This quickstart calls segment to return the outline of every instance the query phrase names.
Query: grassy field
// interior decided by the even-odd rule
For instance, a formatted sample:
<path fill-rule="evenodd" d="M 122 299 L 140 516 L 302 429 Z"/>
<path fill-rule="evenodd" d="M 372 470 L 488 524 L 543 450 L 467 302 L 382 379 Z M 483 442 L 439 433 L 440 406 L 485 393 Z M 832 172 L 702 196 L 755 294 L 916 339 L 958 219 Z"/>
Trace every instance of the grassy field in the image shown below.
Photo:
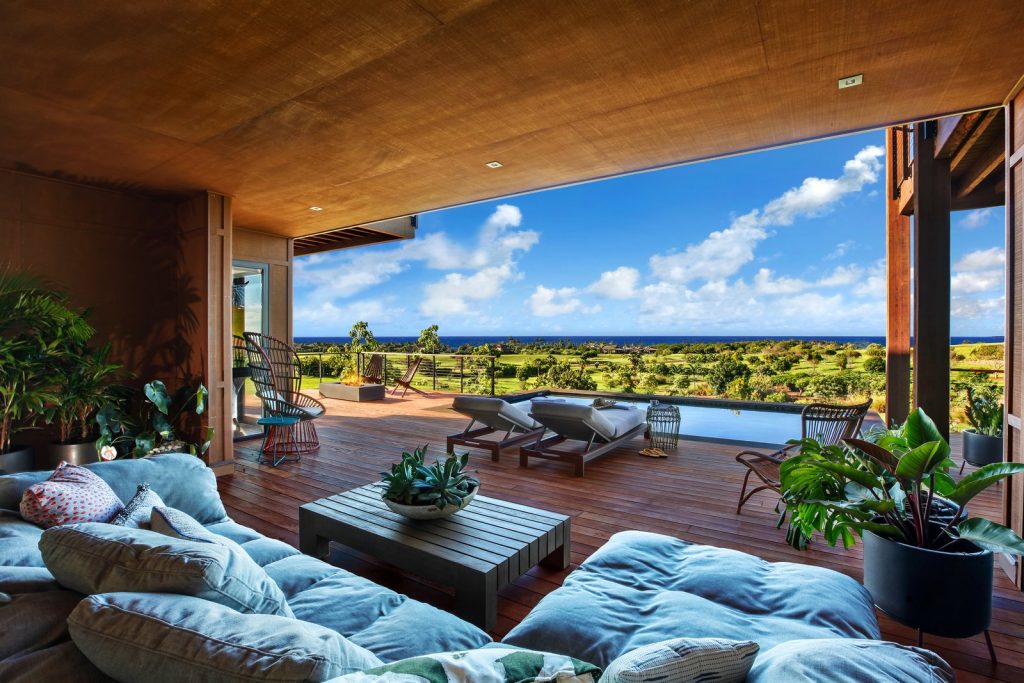
<path fill-rule="evenodd" d="M 825 342 L 765 342 L 680 345 L 662 345 L 629 351 L 609 348 L 528 345 L 502 354 L 495 361 L 494 391 L 498 395 L 539 388 L 589 389 L 612 392 L 721 397 L 748 400 L 799 402 L 824 401 L 852 402 L 872 398 L 875 409 L 885 413 L 884 348 L 875 345 L 864 348 Z M 951 349 L 953 427 L 965 427 L 962 412 L 966 386 L 988 386 L 995 390 L 1002 388 L 1002 344 L 958 344 Z M 413 384 L 420 389 L 487 394 L 491 392 L 490 359 L 485 356 L 456 357 L 428 355 Z M 342 352 L 317 356 L 305 356 L 304 388 L 316 388 L 321 370 L 325 379 L 338 379 L 350 362 L 350 356 Z M 390 381 L 405 369 L 406 357 L 392 356 L 388 360 Z"/>

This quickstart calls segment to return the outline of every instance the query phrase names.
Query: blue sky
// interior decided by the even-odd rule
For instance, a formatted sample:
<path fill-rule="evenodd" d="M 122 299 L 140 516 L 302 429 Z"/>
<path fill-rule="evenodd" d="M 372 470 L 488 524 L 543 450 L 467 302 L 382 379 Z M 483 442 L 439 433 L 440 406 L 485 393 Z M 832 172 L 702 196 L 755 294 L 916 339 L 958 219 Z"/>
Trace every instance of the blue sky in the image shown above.
<path fill-rule="evenodd" d="M 366 320 L 380 336 L 414 335 L 429 324 L 439 323 L 442 335 L 634 335 L 884 335 L 884 138 L 878 131 L 421 214 L 416 240 L 296 258 L 295 333 L 299 337 L 345 335 L 355 320 Z M 953 214 L 953 335 L 1002 335 L 1003 208 Z"/>

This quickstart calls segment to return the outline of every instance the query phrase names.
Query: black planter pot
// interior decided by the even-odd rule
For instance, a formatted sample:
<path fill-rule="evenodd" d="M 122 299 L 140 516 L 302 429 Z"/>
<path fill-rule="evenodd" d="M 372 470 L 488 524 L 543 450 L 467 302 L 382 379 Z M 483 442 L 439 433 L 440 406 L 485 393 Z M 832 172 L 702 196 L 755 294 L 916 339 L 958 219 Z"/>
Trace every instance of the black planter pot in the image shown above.
<path fill-rule="evenodd" d="M 76 444 L 51 444 L 47 445 L 46 469 L 55 469 L 60 462 L 65 461 L 73 465 L 82 465 L 100 461 L 94 441 Z"/>
<path fill-rule="evenodd" d="M 33 451 L 32 447 L 26 446 L 15 446 L 13 449 L 5 453 L 0 453 L 0 473 L 13 473 L 27 471 L 31 471 L 35 469 Z"/>
<path fill-rule="evenodd" d="M 953 638 L 970 637 L 988 629 L 991 619 L 993 572 L 993 553 L 967 541 L 956 541 L 942 551 L 919 548 L 887 539 L 866 530 L 864 534 L 864 584 L 872 596 L 877 607 L 900 622 L 926 633 Z"/>
<path fill-rule="evenodd" d="M 963 457 L 966 462 L 976 467 L 980 467 L 989 464 L 1003 462 L 1003 444 L 1002 437 L 997 437 L 980 434 L 972 430 L 967 430 L 962 433 L 963 441 Z"/>

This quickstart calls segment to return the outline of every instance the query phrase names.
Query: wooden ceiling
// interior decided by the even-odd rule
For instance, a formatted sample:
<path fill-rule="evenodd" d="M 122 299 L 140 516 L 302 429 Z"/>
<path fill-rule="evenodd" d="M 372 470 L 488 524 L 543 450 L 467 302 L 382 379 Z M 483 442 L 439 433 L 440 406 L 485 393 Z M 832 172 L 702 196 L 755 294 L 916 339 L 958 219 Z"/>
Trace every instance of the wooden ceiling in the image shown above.
<path fill-rule="evenodd" d="M 1024 1 L 922 0 L 918 2 L 753 0 L 348 0 L 226 0 L 92 0 L 5 1 L 0 14 L 0 166 L 128 188 L 174 192 L 207 189 L 235 195 L 235 224 L 276 234 L 299 236 L 523 191 L 1000 104 L 1024 71 Z M 838 91 L 838 78 L 863 72 L 864 85 Z M 484 166 L 494 159 L 505 165 L 495 171 Z"/>

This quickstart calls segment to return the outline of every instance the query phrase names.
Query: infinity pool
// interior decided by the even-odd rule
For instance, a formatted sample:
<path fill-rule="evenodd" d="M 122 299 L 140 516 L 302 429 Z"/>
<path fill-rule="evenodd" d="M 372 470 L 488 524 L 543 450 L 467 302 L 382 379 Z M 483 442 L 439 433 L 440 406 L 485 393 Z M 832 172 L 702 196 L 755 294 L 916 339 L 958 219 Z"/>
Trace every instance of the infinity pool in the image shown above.
<path fill-rule="evenodd" d="M 662 402 L 679 406 L 681 420 L 680 435 L 686 437 L 740 442 L 754 444 L 784 444 L 790 439 L 801 438 L 801 423 L 799 408 L 787 410 L 772 409 L 768 410 L 744 407 L 736 408 L 718 405 L 708 405 L 703 401 L 677 397 Z M 568 402 L 590 405 L 594 397 L 552 393 L 542 397 L 562 399 Z M 633 400 L 619 396 L 608 396 L 619 403 L 635 405 L 645 411 L 649 405 L 649 401 Z"/>

